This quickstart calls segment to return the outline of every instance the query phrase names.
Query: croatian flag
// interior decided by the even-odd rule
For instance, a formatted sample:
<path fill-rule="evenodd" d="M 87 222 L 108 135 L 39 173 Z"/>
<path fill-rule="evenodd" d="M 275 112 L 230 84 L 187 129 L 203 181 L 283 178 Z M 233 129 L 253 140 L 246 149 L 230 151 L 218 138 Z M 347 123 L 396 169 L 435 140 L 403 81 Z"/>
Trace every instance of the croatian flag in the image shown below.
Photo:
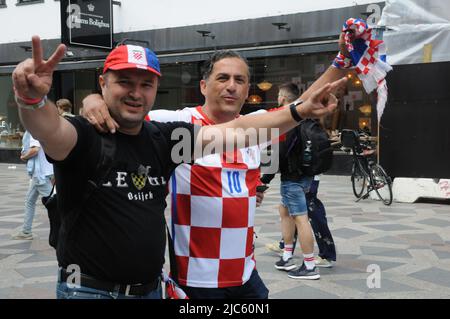
<path fill-rule="evenodd" d="M 345 45 L 350 54 L 350 59 L 339 53 L 333 64 L 336 68 L 354 68 L 364 87 L 367 93 L 371 93 L 376 88 L 378 95 L 377 102 L 377 113 L 379 123 L 383 113 L 387 99 L 387 87 L 385 78 L 387 73 L 393 69 L 386 61 L 386 51 L 384 41 L 380 40 L 372 39 L 372 30 L 363 20 L 351 18 L 344 23 L 342 30 L 344 34 Z"/>

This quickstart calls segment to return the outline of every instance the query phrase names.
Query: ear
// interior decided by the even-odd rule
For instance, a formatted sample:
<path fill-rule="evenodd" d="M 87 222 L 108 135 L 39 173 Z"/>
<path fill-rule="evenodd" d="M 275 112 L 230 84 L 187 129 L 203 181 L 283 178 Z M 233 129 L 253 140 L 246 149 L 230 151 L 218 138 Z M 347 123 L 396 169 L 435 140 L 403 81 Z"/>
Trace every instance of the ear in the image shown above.
<path fill-rule="evenodd" d="M 99 84 L 101 89 L 103 90 L 106 84 L 106 80 L 104 76 L 102 75 L 100 75 L 99 78 Z"/>
<path fill-rule="evenodd" d="M 206 89 L 207 85 L 206 80 L 202 79 L 200 82 L 200 88 L 202 95 L 206 97 Z"/>
<path fill-rule="evenodd" d="M 248 83 L 246 90 L 246 100 L 248 98 L 250 90 L 250 83 Z"/>

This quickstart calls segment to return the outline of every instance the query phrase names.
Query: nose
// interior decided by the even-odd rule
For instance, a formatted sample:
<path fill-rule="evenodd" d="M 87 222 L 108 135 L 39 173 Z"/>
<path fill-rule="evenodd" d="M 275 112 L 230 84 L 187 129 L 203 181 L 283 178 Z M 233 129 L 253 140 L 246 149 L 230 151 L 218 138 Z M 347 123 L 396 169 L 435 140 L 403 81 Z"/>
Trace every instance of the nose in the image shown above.
<path fill-rule="evenodd" d="M 236 91 L 237 85 L 236 80 L 232 78 L 229 78 L 231 79 L 227 82 L 227 86 L 226 89 L 231 92 L 232 92 Z"/>
<path fill-rule="evenodd" d="M 130 89 L 128 93 L 128 95 L 132 98 L 136 100 L 140 98 L 141 94 L 140 91 L 139 86 L 135 85 L 133 85 Z"/>

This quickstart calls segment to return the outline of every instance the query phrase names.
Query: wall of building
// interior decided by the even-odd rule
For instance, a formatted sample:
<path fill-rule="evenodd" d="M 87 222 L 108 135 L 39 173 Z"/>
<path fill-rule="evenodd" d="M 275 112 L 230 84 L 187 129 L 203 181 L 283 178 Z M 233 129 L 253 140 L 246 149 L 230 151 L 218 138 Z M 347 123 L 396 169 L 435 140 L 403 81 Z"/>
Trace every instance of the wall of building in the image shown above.
<path fill-rule="evenodd" d="M 230 0 L 220 3 L 216 1 L 204 0 L 187 1 L 182 0 L 151 1 L 145 0 L 120 0 L 121 6 L 114 5 L 114 32 L 116 33 L 169 28 L 257 18 L 346 7 L 385 1 L 361 0 L 356 1 L 348 0 L 332 0 L 310 1 L 284 0 L 275 1 L 271 0 Z M 53 0 L 45 0 L 41 3 L 16 6 L 17 0 L 6 0 L 6 8 L 0 8 L 0 43 L 6 43 L 28 41 L 33 34 L 38 34 L 44 39 L 60 38 L 60 2 Z M 3 30 L 14 30 L 9 32 L 3 32 Z"/>

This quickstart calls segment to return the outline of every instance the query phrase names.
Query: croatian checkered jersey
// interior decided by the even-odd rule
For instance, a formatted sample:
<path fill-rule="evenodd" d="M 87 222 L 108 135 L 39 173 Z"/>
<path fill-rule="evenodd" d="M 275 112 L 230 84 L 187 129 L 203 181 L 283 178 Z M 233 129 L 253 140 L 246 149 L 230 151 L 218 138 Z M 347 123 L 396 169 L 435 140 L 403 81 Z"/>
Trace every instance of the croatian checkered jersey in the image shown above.
<path fill-rule="evenodd" d="M 181 164 L 175 170 L 169 182 L 171 201 L 171 230 L 178 269 L 179 284 L 192 287 L 219 288 L 243 285 L 249 278 L 256 265 L 253 252 L 254 234 L 254 219 L 256 204 L 256 187 L 259 183 L 260 147 L 255 146 L 228 153 L 208 155 L 198 159 L 192 164 Z M 162 110 L 150 111 L 149 116 L 151 120 L 163 122 L 182 121 L 204 126 L 214 124 L 202 110 L 201 106 L 174 111 Z"/>

